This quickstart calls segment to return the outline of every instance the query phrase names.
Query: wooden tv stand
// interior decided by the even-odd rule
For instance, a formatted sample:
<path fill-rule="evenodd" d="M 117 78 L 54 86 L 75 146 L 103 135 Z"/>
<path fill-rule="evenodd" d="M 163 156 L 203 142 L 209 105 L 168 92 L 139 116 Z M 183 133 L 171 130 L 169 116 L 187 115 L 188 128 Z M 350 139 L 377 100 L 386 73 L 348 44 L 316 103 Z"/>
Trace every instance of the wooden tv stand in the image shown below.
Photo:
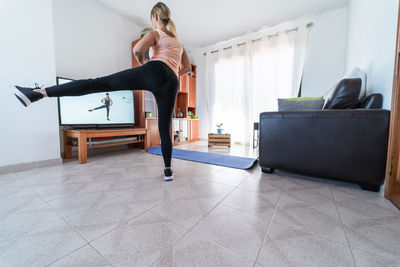
<path fill-rule="evenodd" d="M 134 144 L 139 143 L 144 150 L 147 151 L 149 138 L 147 138 L 147 130 L 144 128 L 129 128 L 125 129 L 105 129 L 91 130 L 69 129 L 64 129 L 64 158 L 72 158 L 72 148 L 75 145 L 72 145 L 71 138 L 78 138 L 78 161 L 82 164 L 87 163 L 87 149 L 102 147 L 113 146 L 127 144 L 133 145 Z M 119 136 L 138 136 L 138 140 L 118 142 L 106 144 L 90 145 L 87 144 L 87 138 L 112 137 L 117 137 Z"/>

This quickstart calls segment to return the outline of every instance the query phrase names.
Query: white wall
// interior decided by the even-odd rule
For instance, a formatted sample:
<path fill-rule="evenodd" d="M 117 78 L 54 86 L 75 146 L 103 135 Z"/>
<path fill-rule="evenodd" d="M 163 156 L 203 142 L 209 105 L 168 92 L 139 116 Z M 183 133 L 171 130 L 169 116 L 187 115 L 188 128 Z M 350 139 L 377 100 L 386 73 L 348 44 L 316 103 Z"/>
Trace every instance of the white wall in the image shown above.
<path fill-rule="evenodd" d="M 309 36 L 309 41 L 308 54 L 305 62 L 302 89 L 302 96 L 323 96 L 345 73 L 347 35 L 347 7 L 308 17 L 307 19 L 301 19 L 298 21 L 313 21 L 314 25 L 311 30 Z M 207 107 L 206 98 L 203 91 L 204 86 L 201 82 L 202 79 L 197 79 L 197 107 L 196 112 L 200 119 L 200 138 L 206 138 L 210 129 L 207 129 Z M 205 71 L 203 61 L 202 50 L 190 52 L 189 55 L 192 63 L 198 65 L 197 76 L 201 77 Z M 283 23 L 284 29 L 291 28 L 286 25 Z M 207 51 L 214 50 L 208 47 Z M 241 40 L 239 36 L 236 40 Z"/>
<path fill-rule="evenodd" d="M 310 29 L 309 44 L 307 52 L 307 57 L 305 61 L 302 85 L 302 96 L 322 96 L 334 86 L 343 76 L 345 72 L 346 52 L 347 43 L 348 15 L 347 7 L 328 12 L 312 17 L 310 20 L 314 22 L 314 26 Z"/>
<path fill-rule="evenodd" d="M 52 0 L 37 0 L 33 1 L 21 0 L 1 0 L 0 5 L 0 41 L 1 45 L 0 54 L 0 97 L 1 101 L 0 110 L 0 122 L 1 128 L 0 145 L 1 149 L 0 158 L 0 167 L 9 165 L 60 158 L 59 149 L 59 134 L 58 129 L 57 106 L 55 99 L 45 99 L 26 108 L 15 98 L 9 86 L 17 85 L 26 86 L 33 86 L 35 82 L 47 85 L 55 83 L 55 65 L 52 14 Z"/>
<path fill-rule="evenodd" d="M 108 9 L 104 6 L 95 0 L 53 0 L 56 65 L 57 76 L 78 79 L 90 78 L 102 76 L 126 69 L 131 67 L 131 42 L 140 37 L 141 28 L 132 22 Z"/>
<path fill-rule="evenodd" d="M 347 59 L 346 66 L 348 71 L 357 66 L 367 72 L 367 93 L 376 92 L 381 92 L 384 96 L 384 108 L 390 109 L 391 105 L 391 101 L 393 77 L 396 39 L 396 34 L 398 10 L 398 0 L 350 0 L 349 7 L 349 21 L 348 42 Z"/>
<path fill-rule="evenodd" d="M 142 28 L 116 13 L 110 10 L 95 0 L 53 0 L 54 25 L 56 67 L 56 76 L 75 79 L 84 79 L 97 77 L 106 75 L 132 67 L 131 52 L 131 43 L 140 37 L 140 33 Z M 61 151 L 63 151 L 63 127 L 60 127 L 60 141 Z"/>

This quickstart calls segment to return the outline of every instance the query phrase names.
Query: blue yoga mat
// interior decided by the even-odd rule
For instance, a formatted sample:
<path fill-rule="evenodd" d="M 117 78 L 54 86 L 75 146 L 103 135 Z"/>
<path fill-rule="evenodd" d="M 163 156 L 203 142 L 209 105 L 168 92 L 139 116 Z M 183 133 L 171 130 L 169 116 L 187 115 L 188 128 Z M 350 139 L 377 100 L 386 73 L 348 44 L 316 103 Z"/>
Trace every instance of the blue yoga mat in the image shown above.
<path fill-rule="evenodd" d="M 180 159 L 193 161 L 211 164 L 241 169 L 248 169 L 253 166 L 257 159 L 220 154 L 205 152 L 177 149 L 173 148 L 172 155 L 173 158 L 178 158 Z M 153 147 L 147 150 L 149 153 L 157 155 L 162 155 L 160 146 L 156 147 Z"/>

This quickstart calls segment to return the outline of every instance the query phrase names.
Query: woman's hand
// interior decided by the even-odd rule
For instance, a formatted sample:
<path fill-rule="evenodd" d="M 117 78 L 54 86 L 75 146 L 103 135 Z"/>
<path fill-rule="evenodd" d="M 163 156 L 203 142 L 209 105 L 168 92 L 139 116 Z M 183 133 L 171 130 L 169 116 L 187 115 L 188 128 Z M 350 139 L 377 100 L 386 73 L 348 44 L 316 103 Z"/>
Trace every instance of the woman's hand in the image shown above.
<path fill-rule="evenodd" d="M 135 45 L 134 49 L 133 47 L 133 52 L 136 59 L 139 63 L 141 65 L 143 65 L 145 63 L 146 63 L 144 54 L 150 49 L 150 47 L 156 44 L 156 39 L 154 31 L 152 31 L 148 33 Z"/>

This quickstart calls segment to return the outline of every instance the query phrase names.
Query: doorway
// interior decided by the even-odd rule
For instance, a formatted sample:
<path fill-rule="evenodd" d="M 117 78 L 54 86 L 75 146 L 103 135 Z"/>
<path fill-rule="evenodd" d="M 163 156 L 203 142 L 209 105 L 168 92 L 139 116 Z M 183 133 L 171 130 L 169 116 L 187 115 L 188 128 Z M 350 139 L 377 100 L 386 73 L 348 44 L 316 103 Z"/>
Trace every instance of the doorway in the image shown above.
<path fill-rule="evenodd" d="M 397 32 L 397 38 L 395 60 L 395 65 L 393 86 L 392 93 L 391 113 L 390 128 L 386 173 L 386 177 L 385 196 L 387 198 L 392 202 L 400 209 L 400 8 L 399 11 L 398 23 Z"/>

